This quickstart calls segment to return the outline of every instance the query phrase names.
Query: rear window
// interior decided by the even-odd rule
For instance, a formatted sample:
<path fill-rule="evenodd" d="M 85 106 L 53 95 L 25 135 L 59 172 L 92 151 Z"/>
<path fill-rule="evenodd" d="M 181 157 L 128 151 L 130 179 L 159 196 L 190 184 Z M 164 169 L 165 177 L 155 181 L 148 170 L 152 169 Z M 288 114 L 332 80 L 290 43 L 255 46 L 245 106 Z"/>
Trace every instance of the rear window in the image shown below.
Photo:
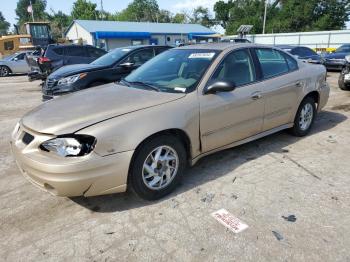
<path fill-rule="evenodd" d="M 85 47 L 81 46 L 69 46 L 71 47 L 66 47 L 66 54 L 69 56 L 86 57 Z"/>
<path fill-rule="evenodd" d="M 94 58 L 98 58 L 106 53 L 104 50 L 91 47 L 89 47 L 87 48 L 88 54 L 88 56 Z"/>
<path fill-rule="evenodd" d="M 260 63 L 264 78 L 269 78 L 283 74 L 288 72 L 289 68 L 287 62 L 282 53 L 273 49 L 264 48 L 260 49 L 256 49 L 256 53 Z"/>
<path fill-rule="evenodd" d="M 13 50 L 14 48 L 14 42 L 12 41 L 6 41 L 8 42 L 4 42 L 4 49 L 7 50 Z"/>

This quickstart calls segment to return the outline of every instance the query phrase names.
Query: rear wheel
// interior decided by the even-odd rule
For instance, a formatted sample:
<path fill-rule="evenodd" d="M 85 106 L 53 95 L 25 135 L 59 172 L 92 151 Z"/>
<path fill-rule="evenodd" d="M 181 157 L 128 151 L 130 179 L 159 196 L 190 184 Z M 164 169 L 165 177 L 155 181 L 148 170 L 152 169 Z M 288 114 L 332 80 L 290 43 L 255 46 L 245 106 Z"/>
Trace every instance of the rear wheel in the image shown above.
<path fill-rule="evenodd" d="M 163 136 L 156 137 L 143 144 L 137 151 L 130 169 L 130 182 L 133 189 L 138 196 L 147 200 L 156 200 L 172 192 L 178 184 L 184 172 L 186 165 L 186 152 L 184 147 L 180 140 L 175 137 L 168 135 L 161 135 Z"/>
<path fill-rule="evenodd" d="M 344 78 L 346 73 L 350 73 L 348 72 L 346 72 L 343 68 L 343 70 L 339 75 L 338 81 L 338 85 L 341 90 L 349 90 L 349 87 L 345 85 L 345 83 Z"/>
<path fill-rule="evenodd" d="M 313 98 L 311 97 L 306 97 L 301 103 L 298 109 L 296 116 L 295 115 L 294 125 L 291 131 L 293 135 L 301 137 L 306 135 L 310 132 L 312 125 L 313 125 L 316 114 L 316 104 Z"/>
<path fill-rule="evenodd" d="M 10 69 L 6 66 L 0 66 L 0 77 L 5 77 L 9 75 L 10 73 Z"/>

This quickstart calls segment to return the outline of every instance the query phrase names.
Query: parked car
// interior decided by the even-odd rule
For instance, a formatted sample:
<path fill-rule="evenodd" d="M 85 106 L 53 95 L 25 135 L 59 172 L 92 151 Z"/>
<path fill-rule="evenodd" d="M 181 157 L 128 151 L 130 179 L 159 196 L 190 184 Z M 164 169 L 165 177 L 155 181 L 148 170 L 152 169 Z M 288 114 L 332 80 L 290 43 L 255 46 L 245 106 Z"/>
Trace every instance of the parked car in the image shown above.
<path fill-rule="evenodd" d="M 295 136 L 304 136 L 309 133 L 316 115 L 326 104 L 329 96 L 329 87 L 326 81 L 326 70 L 324 66 L 302 63 L 284 51 L 262 45 L 218 43 L 174 48 L 157 56 L 134 71 L 118 84 L 108 84 L 74 93 L 44 103 L 24 116 L 16 126 L 12 134 L 11 147 L 20 169 L 30 181 L 53 194 L 63 196 L 92 196 L 126 191 L 129 184 L 140 197 L 147 199 L 158 199 L 173 191 L 183 175 L 187 164 L 193 165 L 199 159 L 214 152 L 239 145 L 288 128 Z"/>
<path fill-rule="evenodd" d="M 345 57 L 345 56 L 350 55 L 350 44 L 346 44 L 341 46 L 332 53 L 328 54 L 327 53 L 324 57 L 325 61 L 324 65 L 326 66 L 327 70 L 341 71 L 344 67 L 346 62 Z"/>
<path fill-rule="evenodd" d="M 52 44 L 47 46 L 45 50 L 39 55 L 27 56 L 27 62 L 31 70 L 28 76 L 30 81 L 40 79 L 45 80 L 48 75 L 52 72 L 58 69 L 63 66 L 67 65 L 76 64 L 84 64 L 89 63 L 95 60 L 101 56 L 107 53 L 105 50 L 91 46 L 87 45 L 64 45 Z"/>
<path fill-rule="evenodd" d="M 64 66 L 49 75 L 42 89 L 44 101 L 53 98 L 53 97 L 73 92 L 87 88 L 115 81 L 117 81 L 126 76 L 132 71 L 150 59 L 162 52 L 171 48 L 167 46 L 131 46 L 129 47 L 118 48 L 113 50 L 89 64 L 72 65 Z"/>
<path fill-rule="evenodd" d="M 23 74 L 28 73 L 29 69 L 29 68 L 25 60 L 25 56 L 28 54 L 32 54 L 31 53 L 30 51 L 21 51 L 3 58 L 3 59 L 0 60 L 0 77 L 5 77 L 10 75 L 11 74 Z"/>
<path fill-rule="evenodd" d="M 349 55 L 345 57 L 346 62 L 344 66 L 344 67 L 339 75 L 338 81 L 338 85 L 340 89 L 345 90 L 350 90 L 350 55 Z"/>
<path fill-rule="evenodd" d="M 313 50 L 310 48 L 302 46 L 301 46 L 280 45 L 275 46 L 293 55 L 297 58 L 304 61 L 305 62 L 317 64 L 322 64 L 324 63 L 324 59 L 318 54 Z"/>

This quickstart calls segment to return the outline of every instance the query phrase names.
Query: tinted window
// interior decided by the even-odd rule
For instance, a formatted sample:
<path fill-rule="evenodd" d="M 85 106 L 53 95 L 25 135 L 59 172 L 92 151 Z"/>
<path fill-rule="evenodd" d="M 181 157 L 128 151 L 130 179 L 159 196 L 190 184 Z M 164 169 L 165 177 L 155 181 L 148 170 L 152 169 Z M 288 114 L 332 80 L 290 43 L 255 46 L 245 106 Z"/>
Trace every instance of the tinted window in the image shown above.
<path fill-rule="evenodd" d="M 20 53 L 22 54 L 19 54 L 16 58 L 19 60 L 24 60 L 25 56 L 25 53 Z"/>
<path fill-rule="evenodd" d="M 282 53 L 276 50 L 272 49 L 265 48 L 263 49 L 256 49 L 256 53 L 258 58 L 261 65 L 262 72 L 264 77 L 267 78 L 273 77 L 284 73 L 288 72 L 289 70 L 287 62 Z"/>
<path fill-rule="evenodd" d="M 64 51 L 64 48 L 54 48 L 52 51 L 58 55 L 63 55 Z"/>
<path fill-rule="evenodd" d="M 98 58 L 106 53 L 104 50 L 99 49 L 91 47 L 89 47 L 87 48 L 88 52 L 88 56 L 94 58 Z"/>
<path fill-rule="evenodd" d="M 293 49 L 291 53 L 294 55 L 296 55 L 300 57 L 307 57 L 315 55 L 318 55 L 312 50 L 304 47 L 301 47 Z"/>
<path fill-rule="evenodd" d="M 101 65 L 111 65 L 117 62 L 133 50 L 134 49 L 126 48 L 117 48 L 115 49 L 114 49 L 104 55 L 92 62 L 92 64 Z"/>
<path fill-rule="evenodd" d="M 48 29 L 46 25 L 32 25 L 31 28 L 31 34 L 33 38 L 48 38 L 49 36 L 49 34 Z"/>
<path fill-rule="evenodd" d="M 159 47 L 155 48 L 156 55 L 157 55 L 169 49 L 168 47 Z"/>
<path fill-rule="evenodd" d="M 14 42 L 12 41 L 6 41 L 8 42 L 4 42 L 4 49 L 7 50 L 13 50 L 14 48 Z"/>
<path fill-rule="evenodd" d="M 298 69 L 298 65 L 295 59 L 290 56 L 286 54 L 285 53 L 285 58 L 286 60 L 290 71 L 293 71 Z"/>
<path fill-rule="evenodd" d="M 127 63 L 128 62 L 134 63 L 134 65 L 138 66 L 143 64 L 152 58 L 153 58 L 154 54 L 153 50 L 152 48 L 148 48 L 143 50 L 137 51 L 129 56 L 127 59 Z"/>
<path fill-rule="evenodd" d="M 342 46 L 338 48 L 335 52 L 338 53 L 344 53 L 342 52 L 346 53 L 350 53 L 350 45 L 342 45 Z"/>
<path fill-rule="evenodd" d="M 218 68 L 212 77 L 212 81 L 228 81 L 233 82 L 237 86 L 248 84 L 255 81 L 255 71 L 254 67 L 249 51 L 245 49 L 245 50 L 234 51 L 227 56 L 220 64 Z"/>
<path fill-rule="evenodd" d="M 68 56 L 72 56 L 85 57 L 86 55 L 85 51 L 85 47 L 81 46 L 69 46 L 71 47 L 66 47 L 66 53 Z"/>

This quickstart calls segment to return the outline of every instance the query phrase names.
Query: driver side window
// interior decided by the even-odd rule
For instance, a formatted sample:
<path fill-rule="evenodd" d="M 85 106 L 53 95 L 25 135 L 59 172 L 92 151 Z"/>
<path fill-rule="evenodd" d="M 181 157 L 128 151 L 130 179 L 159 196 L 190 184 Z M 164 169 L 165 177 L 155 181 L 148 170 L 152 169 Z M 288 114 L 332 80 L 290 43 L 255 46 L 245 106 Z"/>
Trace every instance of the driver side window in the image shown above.
<path fill-rule="evenodd" d="M 221 81 L 226 81 L 234 83 L 237 87 L 251 83 L 255 81 L 256 77 L 254 65 L 252 59 L 248 50 L 244 49 L 242 50 L 234 51 L 227 55 L 224 59 L 220 64 L 212 77 L 212 82 Z"/>
<path fill-rule="evenodd" d="M 127 62 L 133 63 L 135 66 L 139 66 L 143 64 L 149 60 L 154 57 L 154 52 L 152 48 L 148 48 L 150 49 L 145 49 L 134 53 L 129 56 L 127 60 Z"/>

